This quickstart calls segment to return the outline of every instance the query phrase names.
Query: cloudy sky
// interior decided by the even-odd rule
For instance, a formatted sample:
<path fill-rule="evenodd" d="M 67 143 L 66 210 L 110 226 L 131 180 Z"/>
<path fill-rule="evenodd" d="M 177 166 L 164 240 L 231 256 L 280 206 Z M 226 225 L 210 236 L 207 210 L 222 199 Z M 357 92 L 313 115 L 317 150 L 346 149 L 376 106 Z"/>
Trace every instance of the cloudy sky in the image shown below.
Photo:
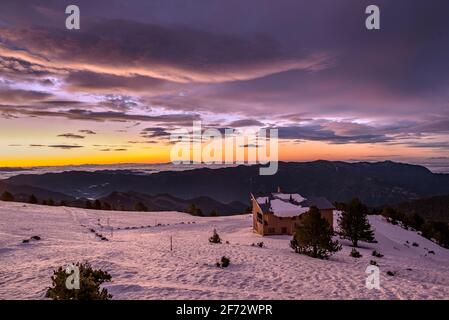
<path fill-rule="evenodd" d="M 389 160 L 407 161 L 448 159 L 449 145 L 449 2 L 444 0 L 377 0 L 373 1 L 353 0 L 225 0 L 72 1 L 2 0 L 0 4 L 0 166 L 58 165 L 92 163 L 149 162 L 169 162 L 169 134 L 174 130 L 191 126 L 193 121 L 202 121 L 204 126 L 215 128 L 279 128 L 281 160 L 329 159 L 334 160 Z M 365 27 L 365 7 L 375 3 L 381 8 L 381 31 L 368 31 Z M 70 4 L 77 4 L 81 11 L 81 30 L 65 29 L 65 7 Z"/>

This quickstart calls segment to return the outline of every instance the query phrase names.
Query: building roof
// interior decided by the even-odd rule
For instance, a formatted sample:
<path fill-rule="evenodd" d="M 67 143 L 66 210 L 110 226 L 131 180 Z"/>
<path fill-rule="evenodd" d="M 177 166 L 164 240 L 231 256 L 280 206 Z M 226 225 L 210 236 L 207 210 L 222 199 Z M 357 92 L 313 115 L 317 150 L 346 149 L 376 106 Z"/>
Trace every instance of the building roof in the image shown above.
<path fill-rule="evenodd" d="M 275 199 L 270 202 L 271 209 L 270 211 L 277 216 L 282 217 L 290 217 L 297 216 L 304 213 L 308 211 L 310 209 L 307 207 L 303 207 L 301 206 L 282 199 Z"/>
<path fill-rule="evenodd" d="M 301 205 L 305 206 L 310 207 L 314 206 L 321 210 L 328 209 L 335 209 L 334 205 L 324 197 L 310 197 L 301 202 Z"/>
<path fill-rule="evenodd" d="M 298 194 L 282 193 L 278 192 L 256 197 L 255 199 L 263 212 L 265 213 L 270 212 L 279 217 L 290 217 L 297 216 L 309 211 L 310 206 L 314 206 L 321 210 L 326 209 L 335 209 L 333 205 L 324 197 L 314 197 L 306 198 Z"/>

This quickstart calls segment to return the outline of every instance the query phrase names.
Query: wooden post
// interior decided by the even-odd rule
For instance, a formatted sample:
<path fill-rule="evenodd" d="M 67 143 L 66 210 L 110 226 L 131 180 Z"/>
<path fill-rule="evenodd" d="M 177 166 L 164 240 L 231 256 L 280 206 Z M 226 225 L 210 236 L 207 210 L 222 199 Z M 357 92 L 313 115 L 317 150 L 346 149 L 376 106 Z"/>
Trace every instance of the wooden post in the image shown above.
<path fill-rule="evenodd" d="M 170 251 L 173 251 L 173 247 L 172 236 L 170 236 Z"/>

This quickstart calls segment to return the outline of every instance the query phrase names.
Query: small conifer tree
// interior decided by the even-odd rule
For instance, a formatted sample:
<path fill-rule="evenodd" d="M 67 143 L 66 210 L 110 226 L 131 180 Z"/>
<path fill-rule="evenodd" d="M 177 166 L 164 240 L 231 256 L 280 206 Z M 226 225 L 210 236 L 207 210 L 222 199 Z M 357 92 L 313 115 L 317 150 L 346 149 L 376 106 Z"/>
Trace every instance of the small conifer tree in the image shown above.
<path fill-rule="evenodd" d="M 298 226 L 292 239 L 290 245 L 297 253 L 304 254 L 315 258 L 326 259 L 332 254 L 342 249 L 338 241 L 333 241 L 332 237 L 334 233 L 331 226 L 329 224 L 326 219 L 322 218 L 319 210 L 315 207 L 311 207 L 309 211 L 305 214 L 301 225 Z"/>
<path fill-rule="evenodd" d="M 348 204 L 347 209 L 343 211 L 341 216 L 338 222 L 340 229 L 340 236 L 351 241 L 354 247 L 358 247 L 358 241 L 366 241 L 370 242 L 374 241 L 374 233 L 370 225 L 367 217 L 368 209 L 359 199 L 355 198 Z"/>
<path fill-rule="evenodd" d="M 214 229 L 213 234 L 209 239 L 209 241 L 210 243 L 221 244 L 221 239 L 219 235 L 216 230 L 217 229 Z"/>

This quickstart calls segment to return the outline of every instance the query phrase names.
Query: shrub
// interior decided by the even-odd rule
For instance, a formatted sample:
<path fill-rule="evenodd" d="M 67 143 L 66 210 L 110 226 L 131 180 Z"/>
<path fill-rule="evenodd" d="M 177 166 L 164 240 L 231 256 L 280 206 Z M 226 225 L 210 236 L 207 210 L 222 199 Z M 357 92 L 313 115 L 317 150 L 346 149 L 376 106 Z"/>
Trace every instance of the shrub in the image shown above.
<path fill-rule="evenodd" d="M 341 250 L 341 246 L 337 241 L 333 241 L 332 237 L 334 233 L 332 228 L 329 224 L 326 219 L 322 218 L 320 212 L 316 207 L 312 206 L 309 211 L 309 212 L 304 215 L 303 222 L 300 226 L 298 226 L 290 243 L 290 247 L 294 249 L 296 253 L 308 255 L 314 258 L 326 259 L 335 252 Z"/>
<path fill-rule="evenodd" d="M 415 242 L 414 243 L 413 241 L 412 246 L 417 247 L 419 247 L 419 244 Z"/>
<path fill-rule="evenodd" d="M 370 265 L 378 266 L 378 263 L 374 260 L 370 260 Z"/>
<path fill-rule="evenodd" d="M 395 276 L 397 274 L 395 272 L 391 271 L 387 271 L 387 275 L 391 276 Z"/>
<path fill-rule="evenodd" d="M 227 256 L 222 256 L 221 260 L 220 261 L 216 263 L 217 267 L 225 268 L 229 266 L 230 264 L 230 258 L 226 257 Z"/>
<path fill-rule="evenodd" d="M 217 229 L 214 229 L 213 234 L 209 239 L 209 241 L 210 243 L 221 244 L 221 239 L 219 235 L 216 230 Z"/>
<path fill-rule="evenodd" d="M 435 252 L 432 250 L 428 251 L 429 254 L 431 254 L 435 255 Z"/>
<path fill-rule="evenodd" d="M 264 242 L 258 242 L 256 245 L 261 248 L 264 247 Z"/>
<path fill-rule="evenodd" d="M 29 243 L 29 239 L 25 239 L 21 241 L 23 242 L 21 243 Z"/>
<path fill-rule="evenodd" d="M 41 238 L 40 236 L 32 236 L 30 239 L 38 241 L 42 239 Z"/>
<path fill-rule="evenodd" d="M 358 251 L 354 248 L 353 247 L 350 253 L 350 256 L 354 258 L 358 258 L 362 257 L 362 256 L 359 251 Z"/>
<path fill-rule="evenodd" d="M 79 268 L 79 289 L 67 289 L 66 285 L 66 281 L 69 275 L 63 267 L 59 267 L 54 273 L 52 277 L 52 287 L 49 287 L 46 292 L 46 297 L 55 300 L 108 300 L 112 298 L 112 295 L 108 293 L 107 289 L 104 288 L 100 289 L 100 285 L 111 280 L 111 275 L 105 271 L 98 269 L 93 269 L 88 262 L 82 263 L 79 262 L 74 265 Z"/>
<path fill-rule="evenodd" d="M 383 255 L 379 252 L 375 250 L 372 252 L 372 256 L 379 258 L 381 258 L 385 255 Z"/>

